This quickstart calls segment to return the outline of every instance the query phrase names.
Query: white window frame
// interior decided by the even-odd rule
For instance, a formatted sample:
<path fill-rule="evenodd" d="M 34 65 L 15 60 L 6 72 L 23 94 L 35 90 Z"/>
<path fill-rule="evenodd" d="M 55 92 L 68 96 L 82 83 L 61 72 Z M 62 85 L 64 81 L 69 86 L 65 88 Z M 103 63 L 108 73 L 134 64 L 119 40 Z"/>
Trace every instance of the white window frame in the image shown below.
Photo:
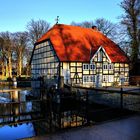
<path fill-rule="evenodd" d="M 104 64 L 103 65 L 103 70 L 108 70 L 108 64 L 106 63 Z"/>
<path fill-rule="evenodd" d="M 108 66 L 109 70 L 113 70 L 114 67 L 113 64 L 109 64 Z"/>
<path fill-rule="evenodd" d="M 103 75 L 103 82 L 108 82 L 108 75 Z"/>
<path fill-rule="evenodd" d="M 96 75 L 89 75 L 92 77 L 92 81 L 90 82 L 96 82 Z"/>
<path fill-rule="evenodd" d="M 108 75 L 108 82 L 114 82 L 114 75 Z"/>
<path fill-rule="evenodd" d="M 83 83 L 91 83 L 96 82 L 96 75 L 84 75 L 83 78 Z"/>
<path fill-rule="evenodd" d="M 83 64 L 83 70 L 89 70 L 89 64 Z"/>
<path fill-rule="evenodd" d="M 95 70 L 96 69 L 95 64 L 90 64 L 90 70 Z"/>
<path fill-rule="evenodd" d="M 85 74 L 83 77 L 83 83 L 87 83 L 87 76 Z"/>

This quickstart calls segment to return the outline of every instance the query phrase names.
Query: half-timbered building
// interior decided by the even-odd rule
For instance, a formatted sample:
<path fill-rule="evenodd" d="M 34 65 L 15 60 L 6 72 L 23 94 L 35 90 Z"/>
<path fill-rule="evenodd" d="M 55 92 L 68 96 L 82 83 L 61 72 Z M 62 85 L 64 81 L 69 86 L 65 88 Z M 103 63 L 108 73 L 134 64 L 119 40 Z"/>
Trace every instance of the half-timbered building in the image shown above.
<path fill-rule="evenodd" d="M 112 41 L 94 27 L 92 28 L 86 28 L 75 26 L 59 24 L 56 24 L 36 42 L 33 51 L 31 59 L 31 65 L 32 77 L 35 79 L 40 77 L 40 76 L 44 78 L 44 81 L 48 84 L 57 84 L 60 82 L 60 78 L 64 80 L 64 84 L 76 85 L 85 86 L 94 86 L 98 87 L 105 86 L 111 86 L 115 84 L 120 84 L 121 79 L 124 84 L 128 84 L 129 80 L 129 60 L 125 53 L 121 50 L 119 46 Z"/>

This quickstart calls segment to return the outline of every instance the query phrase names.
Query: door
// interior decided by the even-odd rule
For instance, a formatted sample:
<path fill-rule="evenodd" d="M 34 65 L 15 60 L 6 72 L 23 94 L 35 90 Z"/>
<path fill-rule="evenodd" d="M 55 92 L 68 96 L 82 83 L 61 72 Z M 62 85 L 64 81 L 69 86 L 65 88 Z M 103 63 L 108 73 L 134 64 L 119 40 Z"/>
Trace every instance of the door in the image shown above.
<path fill-rule="evenodd" d="M 100 74 L 99 73 L 96 77 L 96 87 L 102 87 L 102 75 Z"/>
<path fill-rule="evenodd" d="M 64 82 L 66 84 L 70 84 L 70 71 L 66 69 L 63 69 Z"/>

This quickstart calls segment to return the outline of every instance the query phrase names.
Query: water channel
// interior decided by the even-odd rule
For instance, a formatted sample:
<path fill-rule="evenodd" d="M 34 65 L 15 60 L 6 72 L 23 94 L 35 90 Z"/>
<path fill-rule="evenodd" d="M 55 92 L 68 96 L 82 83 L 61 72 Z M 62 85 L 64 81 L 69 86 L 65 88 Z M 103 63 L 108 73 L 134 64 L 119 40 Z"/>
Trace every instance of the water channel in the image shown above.
<path fill-rule="evenodd" d="M 2 89 L 0 93 L 0 140 L 11 140 L 30 137 L 47 134 L 48 133 L 56 132 L 58 130 L 69 127 L 82 126 L 86 121 L 85 116 L 82 116 L 78 110 L 77 110 L 79 106 L 72 101 L 73 99 L 68 98 L 70 99 L 65 100 L 60 104 L 59 100 L 55 98 L 56 99 L 50 100 L 49 98 L 45 99 L 39 98 L 41 97 L 40 95 L 35 97 L 32 96 L 33 92 L 29 89 L 27 90 L 23 89 Z M 36 91 L 40 93 L 40 90 Z M 58 100 L 56 101 L 53 100 Z"/>
<path fill-rule="evenodd" d="M 59 95 L 53 96 L 55 97 L 49 96 L 54 94 L 53 91 L 49 94 L 44 90 L 40 89 L 36 90 L 15 88 L 14 89 L 4 88 L 6 89 L 0 89 L 0 140 L 13 140 L 17 139 L 26 138 L 52 133 L 65 130 L 68 128 L 77 127 L 81 127 L 86 126 L 90 124 L 94 124 L 97 122 L 106 121 L 104 120 L 112 119 L 121 115 L 127 115 L 133 113 L 127 110 L 123 110 L 119 108 L 113 108 L 107 105 L 103 105 L 103 100 L 108 102 L 110 105 L 112 100 L 114 104 L 118 99 L 119 101 L 119 96 L 114 94 L 113 96 L 110 94 L 99 94 L 99 92 L 93 97 L 87 94 L 79 95 L 72 95 L 74 96 L 69 95 L 66 97 L 62 95 L 61 99 Z M 91 103 L 91 99 L 95 103 Z M 121 102 L 117 102 L 117 104 L 119 103 Z"/>

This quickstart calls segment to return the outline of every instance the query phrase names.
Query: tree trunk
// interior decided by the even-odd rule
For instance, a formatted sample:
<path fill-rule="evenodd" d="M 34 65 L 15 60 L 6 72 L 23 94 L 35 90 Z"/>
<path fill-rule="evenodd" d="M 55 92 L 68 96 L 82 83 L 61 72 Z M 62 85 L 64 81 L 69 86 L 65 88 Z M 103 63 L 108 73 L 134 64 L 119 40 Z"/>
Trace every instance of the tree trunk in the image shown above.
<path fill-rule="evenodd" d="M 30 75 L 30 71 L 31 69 L 29 64 L 27 64 L 26 71 L 26 75 L 29 76 Z"/>
<path fill-rule="evenodd" d="M 22 72 L 22 60 L 21 55 L 18 60 L 18 69 L 17 67 L 18 71 L 18 76 L 21 76 Z"/>
<path fill-rule="evenodd" d="M 9 77 L 13 78 L 12 77 L 12 65 L 11 56 L 8 57 L 8 63 L 9 61 L 8 66 L 8 67 Z"/>
<path fill-rule="evenodd" d="M 8 65 L 6 61 L 5 72 L 5 76 L 8 77 L 9 76 L 8 69 Z"/>
<path fill-rule="evenodd" d="M 3 60 L 2 65 L 2 79 L 4 79 L 6 70 L 5 71 L 4 62 Z"/>

